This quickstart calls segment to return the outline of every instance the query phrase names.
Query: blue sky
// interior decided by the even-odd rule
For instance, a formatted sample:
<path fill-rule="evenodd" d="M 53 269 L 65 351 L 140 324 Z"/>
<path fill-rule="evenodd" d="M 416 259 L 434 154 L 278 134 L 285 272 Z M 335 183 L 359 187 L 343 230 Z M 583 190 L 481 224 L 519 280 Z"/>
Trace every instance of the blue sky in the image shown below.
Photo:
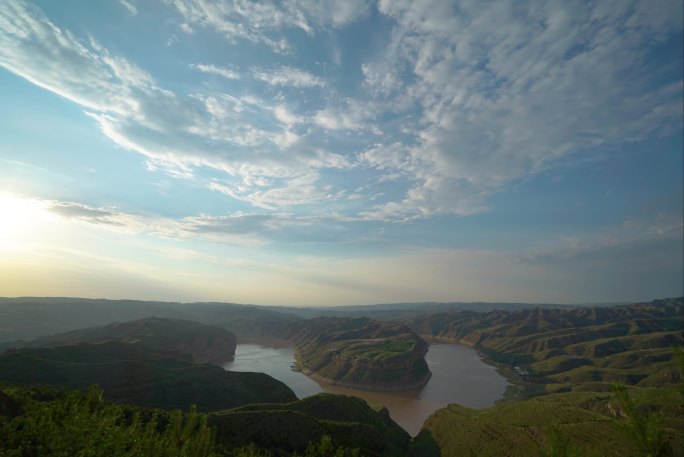
<path fill-rule="evenodd" d="M 81 2 L 67 1 L 5 2 L 0 6 L 0 266 L 0 295 L 57 295 L 178 300 L 216 300 L 263 304 L 322 305 L 412 301 L 523 301 L 568 303 L 642 300 L 682 294 L 682 121 L 682 5 L 680 1 L 345 1 L 220 2 L 195 0 Z"/>

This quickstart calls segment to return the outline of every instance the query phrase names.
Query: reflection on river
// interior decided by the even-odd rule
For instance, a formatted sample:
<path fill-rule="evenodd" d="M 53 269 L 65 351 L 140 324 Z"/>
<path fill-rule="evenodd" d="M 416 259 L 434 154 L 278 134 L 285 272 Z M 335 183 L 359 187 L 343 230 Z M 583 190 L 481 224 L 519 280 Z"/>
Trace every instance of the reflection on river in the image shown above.
<path fill-rule="evenodd" d="M 321 392 L 326 392 L 357 396 L 369 402 L 379 403 L 387 407 L 392 418 L 412 435 L 416 435 L 426 418 L 433 412 L 449 403 L 455 403 L 474 408 L 485 408 L 493 405 L 495 401 L 501 398 L 507 386 L 505 379 L 497 373 L 493 367 L 483 363 L 474 349 L 465 346 L 445 344 L 432 344 L 426 357 L 432 376 L 428 384 L 418 391 L 381 393 L 342 387 L 317 382 L 300 373 L 292 371 L 291 366 L 294 359 L 294 349 L 290 347 L 275 348 L 253 344 L 239 344 L 236 349 L 235 360 L 224 365 L 225 370 L 263 372 L 285 383 L 301 398 Z"/>

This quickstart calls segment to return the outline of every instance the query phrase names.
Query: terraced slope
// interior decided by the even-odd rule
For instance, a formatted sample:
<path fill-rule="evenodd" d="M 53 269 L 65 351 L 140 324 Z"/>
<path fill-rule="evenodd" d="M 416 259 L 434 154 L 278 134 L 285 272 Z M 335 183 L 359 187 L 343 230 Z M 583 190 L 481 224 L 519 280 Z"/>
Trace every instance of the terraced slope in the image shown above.
<path fill-rule="evenodd" d="M 683 344 L 684 310 L 681 298 L 631 305 L 607 308 L 529 309 L 510 311 L 442 313 L 412 319 L 406 323 L 416 332 L 441 341 L 462 343 L 476 347 L 492 361 L 507 369 L 507 375 L 517 378 L 528 394 L 576 390 L 609 390 L 609 384 L 614 382 L 642 386 L 660 386 L 679 381 L 679 377 L 670 347 Z"/>
<path fill-rule="evenodd" d="M 423 386 L 429 379 L 431 374 L 424 359 L 428 346 L 426 342 L 405 326 L 394 323 L 380 322 L 366 318 L 316 318 L 291 323 L 276 332 L 280 337 L 293 342 L 297 347 L 297 362 L 300 369 L 306 374 L 326 382 L 346 386 L 371 390 L 392 391 L 413 389 Z"/>
<path fill-rule="evenodd" d="M 93 384 L 98 384 L 113 401 L 130 403 L 143 406 L 186 409 L 195 403 L 200 411 L 213 411 L 258 402 L 279 402 L 296 400 L 296 396 L 285 384 L 261 373 L 246 373 L 228 372 L 217 366 L 191 363 L 190 356 L 158 354 L 141 344 L 108 341 L 100 344 L 83 344 L 45 348 L 26 348 L 4 352 L 0 357 L 0 382 L 24 386 L 47 385 L 84 389 Z"/>
<path fill-rule="evenodd" d="M 253 442 L 259 447 L 267 448 L 277 455 L 305 451 L 308 442 L 317 442 L 325 435 L 332 436 L 335 445 L 362 449 L 365 456 L 402 455 L 408 450 L 410 436 L 394 422 L 390 418 L 386 409 L 374 410 L 364 401 L 356 397 L 327 394 L 319 394 L 295 402 L 287 403 L 249 405 L 234 409 L 210 414 L 209 425 L 217 428 L 217 439 L 219 443 L 229 447 L 240 447 Z"/>
<path fill-rule="evenodd" d="M 152 317 L 144 319 L 76 330 L 51 336 L 38 338 L 21 346 L 26 347 L 61 346 L 82 343 L 100 343 L 108 341 L 115 341 L 125 343 L 139 343 L 147 346 L 156 353 L 165 352 L 177 352 L 183 354 L 189 354 L 195 363 L 210 363 L 218 365 L 228 361 L 233 360 L 236 346 L 236 338 L 234 334 L 220 327 L 206 325 L 186 320 L 159 318 Z"/>

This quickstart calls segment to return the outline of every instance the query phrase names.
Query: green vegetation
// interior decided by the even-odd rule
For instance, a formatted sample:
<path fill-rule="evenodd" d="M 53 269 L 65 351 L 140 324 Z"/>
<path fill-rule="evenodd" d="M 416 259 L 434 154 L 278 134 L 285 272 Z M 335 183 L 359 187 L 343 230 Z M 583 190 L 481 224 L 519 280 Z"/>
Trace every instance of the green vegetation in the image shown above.
<path fill-rule="evenodd" d="M 120 456 L 201 457 L 218 456 L 212 430 L 207 425 L 206 416 L 198 414 L 193 408 L 186 415 L 178 411 L 168 414 L 156 414 L 128 407 L 106 403 L 101 390 L 91 385 L 87 393 L 60 391 L 45 389 L 7 389 L 8 394 L 22 406 L 24 412 L 14 417 L 0 417 L 0 457 L 24 457 L 53 455 L 76 456 Z"/>
<path fill-rule="evenodd" d="M 9 351 L 0 356 L 0 381 L 10 384 L 31 386 L 48 385 L 84 389 L 93 384 L 98 384 L 107 391 L 108 397 L 115 401 L 152 407 L 188 409 L 194 403 L 200 411 L 218 410 L 258 402 L 278 402 L 295 400 L 296 396 L 285 384 L 261 373 L 248 373 L 228 372 L 217 366 L 204 364 L 194 364 L 190 361 L 153 352 L 146 345 L 108 341 L 100 344 L 83 344 L 50 348 L 29 348 Z"/>
<path fill-rule="evenodd" d="M 473 345 L 492 362 L 500 366 L 508 377 L 514 380 L 527 396 L 570 391 L 610 391 L 613 383 L 648 387 L 667 386 L 678 379 L 677 363 L 670 347 L 683 345 L 684 306 L 681 297 L 634 305 L 596 308 L 579 307 L 564 309 L 526 309 L 480 313 L 469 311 L 433 314 L 407 320 L 406 324 L 418 333 L 445 340 Z"/>
<path fill-rule="evenodd" d="M 310 442 L 318 442 L 325 436 L 331 436 L 334 445 L 349 448 L 360 448 L 365 456 L 400 455 L 405 454 L 410 442 L 410 436 L 390 419 L 386 408 L 376 412 L 364 401 L 356 397 L 327 394 L 319 394 L 296 402 L 286 403 L 249 405 L 234 409 L 210 414 L 209 424 L 217 428 L 217 440 L 223 445 L 230 447 L 241 447 L 253 442 L 259 447 L 269 449 L 277 453 L 305 452 Z"/>
<path fill-rule="evenodd" d="M 309 442 L 303 455 L 298 453 L 291 454 L 293 457 L 361 457 L 360 449 L 352 449 L 341 446 L 335 446 L 331 437 L 325 434 L 319 442 Z M 232 452 L 233 457 L 272 457 L 274 454 L 268 450 L 258 448 L 256 445 L 252 444 L 251 445 L 237 449 Z"/>
<path fill-rule="evenodd" d="M 316 318 L 291 323 L 280 329 L 278 335 L 296 344 L 298 351 L 298 365 L 303 372 L 317 376 L 328 382 L 353 387 L 375 390 L 405 390 L 419 388 L 427 382 L 431 375 L 424 358 L 427 351 L 427 343 L 406 327 L 395 323 L 381 322 L 366 318 Z"/>
<path fill-rule="evenodd" d="M 518 402 L 499 404 L 487 410 L 476 410 L 454 405 L 439 410 L 425 422 L 423 437 L 419 436 L 416 441 L 428 436 L 436 442 L 444 457 L 466 455 L 471 451 L 477 456 L 524 456 L 537 455 L 541 452 L 546 455 L 616 456 L 657 455 L 681 455 L 684 450 L 684 418 L 677 407 L 678 394 L 675 388 L 631 388 L 630 393 L 631 401 L 640 415 L 630 416 L 623 404 L 624 400 L 611 393 L 569 393 L 545 395 Z M 668 443 L 674 453 L 640 454 L 641 445 L 633 441 L 635 427 L 641 429 L 647 442 Z M 658 420 L 643 420 L 651 409 L 661 409 L 663 416 Z M 634 421 L 628 417 L 640 418 Z"/>
<path fill-rule="evenodd" d="M 326 433 L 316 434 L 302 427 L 301 421 L 290 432 L 290 442 L 273 440 L 277 432 L 268 428 L 272 423 L 262 421 L 260 434 L 246 420 L 226 423 L 225 419 L 238 414 L 238 410 L 209 415 L 198 413 L 193 406 L 188 412 L 141 409 L 137 407 L 106 402 L 102 390 L 92 385 L 85 392 L 48 388 L 3 387 L 4 391 L 0 391 L 0 457 L 28 457 L 49 455 L 127 457 L 211 457 L 221 455 L 239 457 L 266 457 L 286 455 L 305 457 L 354 457 L 384 455 L 404 455 L 410 438 L 384 414 L 375 412 L 357 398 L 326 395 L 284 405 L 255 405 L 252 410 L 263 418 L 272 415 L 274 411 L 290 411 L 309 418 Z M 239 446 L 229 436 L 241 436 Z M 302 436 L 316 438 L 305 441 Z M 329 418 L 340 415 L 336 420 Z"/>
<path fill-rule="evenodd" d="M 404 313 L 404 323 L 380 322 L 366 318 L 320 318 L 305 320 L 274 315 L 260 323 L 250 320 L 260 313 L 244 307 L 237 312 L 249 323 L 247 333 L 292 341 L 298 347 L 298 362 L 303 371 L 333 382 L 359 387 L 389 390 L 420 386 L 430 377 L 424 358 L 427 346 L 417 333 L 444 341 L 471 344 L 517 384 L 511 389 L 521 401 L 501 403 L 483 411 L 452 405 L 434 412 L 414 441 L 391 420 L 385 408 L 372 408 L 359 398 L 322 394 L 298 401 L 284 384 L 258 373 L 230 373 L 211 365 L 193 364 L 191 359 L 210 355 L 212 344 L 226 332 L 215 328 L 204 337 L 200 324 L 154 319 L 71 332 L 35 344 L 77 343 L 64 346 L 14 349 L 0 356 L 0 381 L 10 385 L 0 392 L 0 456 L 65 455 L 133 455 L 277 457 L 290 455 L 307 457 L 398 456 L 445 457 L 466 455 L 489 456 L 614 456 L 659 457 L 684 454 L 684 306 L 681 298 L 608 308 L 571 308 L 444 312 L 425 315 Z M 227 325 L 230 305 L 201 304 L 197 315 Z M 103 402 L 101 390 L 93 389 L 79 393 L 30 386 L 56 385 L 84 390 L 97 382 L 117 404 Z M 183 325 L 187 332 L 168 331 L 175 325 Z M 152 411 L 140 407 L 160 407 L 168 410 Z M 178 407 L 190 412 L 167 411 Z"/>
<path fill-rule="evenodd" d="M 426 316 L 410 324 L 416 331 L 432 331 L 434 336 L 469 342 L 502 368 L 518 385 L 518 391 L 531 398 L 516 402 L 502 403 L 486 410 L 474 410 L 455 405 L 439 410 L 428 419 L 413 446 L 428 446 L 434 442 L 443 457 L 464 455 L 493 456 L 501 455 L 514 456 L 540 455 L 551 456 L 663 456 L 684 455 L 684 357 L 680 346 L 682 342 L 683 309 L 681 298 L 613 308 L 591 308 L 519 310 L 511 312 L 463 313 Z"/>
<path fill-rule="evenodd" d="M 659 457 L 672 455 L 672 449 L 667 436 L 667 432 L 664 426 L 664 416 L 661 411 L 657 413 L 653 412 L 648 413 L 640 410 L 629 394 L 626 387 L 617 383 L 614 387 L 614 392 L 621 409 L 620 413 L 626 420 L 623 426 L 627 432 L 627 436 L 634 442 L 638 455 L 642 457 Z"/>

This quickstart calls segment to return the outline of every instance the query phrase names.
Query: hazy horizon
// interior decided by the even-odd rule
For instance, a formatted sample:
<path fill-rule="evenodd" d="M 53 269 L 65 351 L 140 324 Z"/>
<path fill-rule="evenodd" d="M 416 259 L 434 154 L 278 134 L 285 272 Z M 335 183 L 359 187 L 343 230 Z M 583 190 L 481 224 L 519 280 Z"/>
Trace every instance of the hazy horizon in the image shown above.
<path fill-rule="evenodd" d="M 321 304 L 304 305 L 284 303 L 274 304 L 264 304 L 247 302 L 213 301 L 189 301 L 154 299 L 143 299 L 128 297 L 116 298 L 97 296 L 48 296 L 18 295 L 16 296 L 0 296 L 0 299 L 33 299 L 40 300 L 44 299 L 79 300 L 127 301 L 151 303 L 174 303 L 186 305 L 212 303 L 229 305 L 277 308 L 298 308 L 302 309 L 319 308 L 327 309 L 338 308 L 352 308 L 379 307 L 399 305 L 433 305 L 437 306 L 457 304 L 472 305 L 492 305 L 496 304 L 509 305 L 547 305 L 572 307 L 593 306 L 616 306 L 650 302 L 656 300 L 663 300 L 679 298 L 675 296 L 652 297 L 646 300 L 637 300 L 614 302 L 544 302 L 540 301 L 534 302 L 498 301 L 462 301 L 458 300 L 440 301 L 388 302 L 365 303 Z"/>
<path fill-rule="evenodd" d="M 683 4 L 675 1 L 469 3 L 392 1 L 315 2 L 296 0 L 259 4 L 194 0 L 85 2 L 15 1 L 0 4 L 0 277 L 0 296 L 57 296 L 174 301 L 214 301 L 277 306 L 321 306 L 420 302 L 631 303 L 684 295 L 683 153 Z"/>

